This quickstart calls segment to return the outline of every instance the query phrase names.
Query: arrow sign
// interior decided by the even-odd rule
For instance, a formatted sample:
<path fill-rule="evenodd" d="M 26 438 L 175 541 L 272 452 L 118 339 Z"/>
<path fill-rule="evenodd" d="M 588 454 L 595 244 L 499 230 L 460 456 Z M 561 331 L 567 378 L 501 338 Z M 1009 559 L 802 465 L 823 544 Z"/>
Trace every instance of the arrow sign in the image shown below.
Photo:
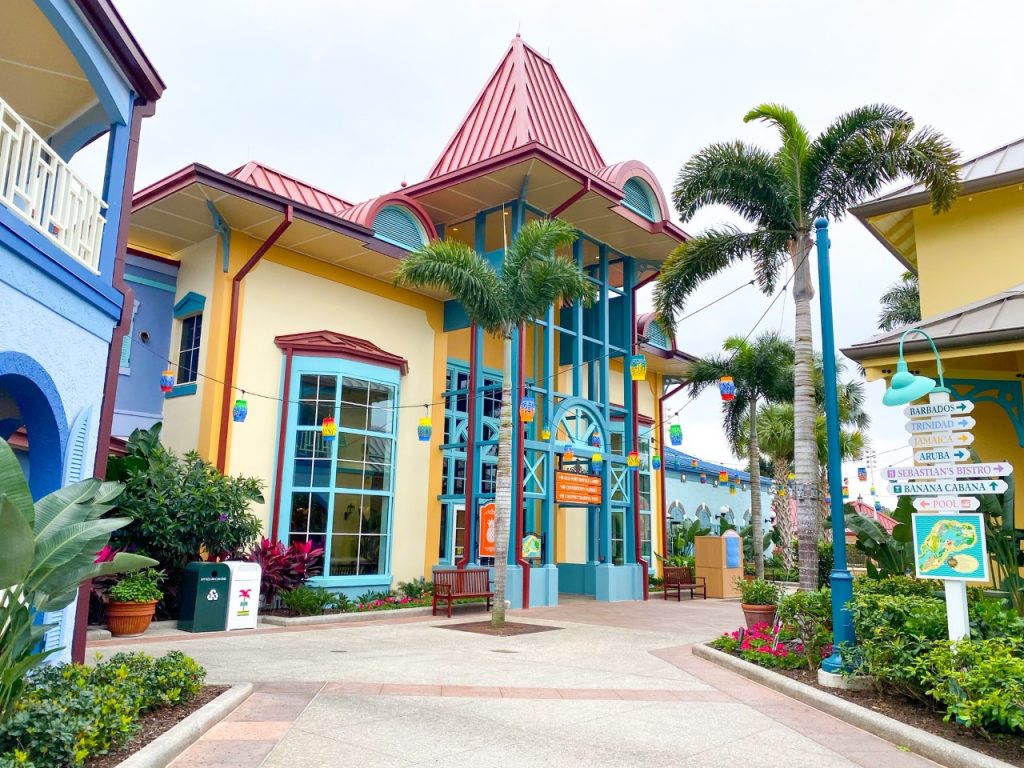
<path fill-rule="evenodd" d="M 909 445 L 916 448 L 947 447 L 955 447 L 971 445 L 974 441 L 973 434 L 966 432 L 957 432 L 959 433 L 918 434 L 912 435 L 909 441 Z"/>
<path fill-rule="evenodd" d="M 932 512 L 948 512 L 971 511 L 977 510 L 980 506 L 980 501 L 974 497 L 961 497 L 957 498 L 915 498 L 912 503 L 915 509 L 919 511 Z"/>
<path fill-rule="evenodd" d="M 970 458 L 970 454 L 968 450 L 963 448 L 935 448 L 935 449 L 916 451 L 914 454 L 914 461 L 919 464 L 942 463 L 946 463 L 964 461 Z"/>
<path fill-rule="evenodd" d="M 999 480 L 962 480 L 958 481 L 920 481 L 908 484 L 890 484 L 889 489 L 891 495 L 904 496 L 911 496 L 969 494 L 994 494 L 1006 492 L 1007 486 L 1006 482 Z"/>
<path fill-rule="evenodd" d="M 993 462 L 989 463 L 965 464 L 953 466 L 902 466 L 885 468 L 882 473 L 889 482 L 904 482 L 914 480 L 944 479 L 953 480 L 967 478 L 1002 477 L 1012 474 L 1014 468 L 1007 462 Z"/>
<path fill-rule="evenodd" d="M 904 409 L 904 414 L 909 418 L 914 418 L 950 415 L 957 415 L 962 416 L 971 413 L 974 409 L 974 403 L 970 401 L 952 401 L 948 403 L 932 403 L 920 405 L 910 405 Z"/>
<path fill-rule="evenodd" d="M 966 430 L 975 426 L 976 422 L 973 417 L 939 417 L 908 421 L 905 426 L 906 431 L 913 433 L 923 433 Z"/>

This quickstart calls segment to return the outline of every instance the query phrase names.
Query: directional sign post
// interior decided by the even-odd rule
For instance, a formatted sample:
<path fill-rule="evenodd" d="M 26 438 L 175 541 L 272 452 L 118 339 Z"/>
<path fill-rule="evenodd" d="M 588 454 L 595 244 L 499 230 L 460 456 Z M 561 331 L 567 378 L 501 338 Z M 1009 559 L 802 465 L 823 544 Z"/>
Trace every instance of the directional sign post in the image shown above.
<path fill-rule="evenodd" d="M 947 431 L 960 431 L 967 430 L 975 426 L 976 422 L 973 417 L 937 417 L 924 419 L 910 420 L 906 423 L 905 428 L 910 433 L 914 434 Z"/>
<path fill-rule="evenodd" d="M 920 496 L 940 494 L 954 495 L 959 494 L 993 494 L 1002 493 L 1007 490 L 1007 482 L 1000 480 L 976 480 L 944 481 L 920 481 L 904 484 L 891 484 L 889 490 L 893 495 L 902 496 Z"/>
<path fill-rule="evenodd" d="M 935 433 L 913 434 L 909 441 L 909 445 L 915 448 L 958 447 L 970 445 L 974 442 L 974 435 L 968 432 L 939 432 Z"/>
<path fill-rule="evenodd" d="M 980 501 L 974 497 L 961 497 L 956 499 L 942 498 L 917 498 L 913 499 L 913 505 L 916 510 L 924 512 L 948 512 L 971 511 L 977 510 L 980 506 Z"/>
<path fill-rule="evenodd" d="M 991 462 L 989 463 L 975 463 L 944 466 L 901 466 L 884 468 L 883 472 L 886 479 L 891 483 L 921 480 L 928 480 L 1003 477 L 1010 475 L 1013 471 L 1013 466 L 1007 462 Z"/>
<path fill-rule="evenodd" d="M 914 461 L 919 464 L 941 464 L 966 461 L 970 458 L 970 452 L 965 448 L 933 448 L 914 452 Z"/>
<path fill-rule="evenodd" d="M 974 403 L 970 401 L 950 401 L 948 402 L 932 402 L 921 405 L 909 405 L 904 410 L 904 414 L 909 418 L 917 418 L 948 415 L 966 415 L 974 411 Z"/>

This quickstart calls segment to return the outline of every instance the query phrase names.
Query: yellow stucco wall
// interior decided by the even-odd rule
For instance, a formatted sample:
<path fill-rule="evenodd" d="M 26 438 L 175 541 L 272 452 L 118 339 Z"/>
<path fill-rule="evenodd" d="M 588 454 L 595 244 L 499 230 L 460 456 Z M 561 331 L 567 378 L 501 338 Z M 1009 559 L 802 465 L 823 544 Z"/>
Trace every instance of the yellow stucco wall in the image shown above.
<path fill-rule="evenodd" d="M 913 211 L 921 291 L 922 316 L 926 318 L 988 297 L 1024 282 L 1024 192 L 1016 185 L 1007 188 L 960 197 L 948 212 L 934 216 L 926 206 Z"/>
<path fill-rule="evenodd" d="M 275 336 L 326 329 L 363 338 L 408 361 L 409 373 L 400 379 L 400 405 L 440 402 L 444 384 L 444 361 L 447 355 L 441 328 L 441 303 L 347 271 L 273 248 L 245 280 L 236 375 L 237 384 L 259 393 L 282 394 L 284 355 L 274 343 Z M 431 409 L 435 428 L 430 445 L 418 441 L 416 430 L 420 409 L 408 409 L 399 412 L 395 462 L 398 472 L 395 488 L 391 569 L 396 582 L 422 576 L 437 559 L 440 505 L 436 498 L 441 482 L 442 407 Z M 249 396 L 249 416 L 244 424 L 231 424 L 228 472 L 259 476 L 267 485 L 267 503 L 253 510 L 270 524 L 281 403 Z"/>

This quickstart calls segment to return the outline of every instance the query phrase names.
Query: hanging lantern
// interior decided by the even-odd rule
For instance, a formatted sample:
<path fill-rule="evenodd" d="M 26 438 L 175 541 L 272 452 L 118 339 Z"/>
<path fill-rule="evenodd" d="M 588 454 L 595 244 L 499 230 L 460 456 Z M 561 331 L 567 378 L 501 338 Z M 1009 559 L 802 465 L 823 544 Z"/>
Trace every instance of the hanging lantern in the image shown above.
<path fill-rule="evenodd" d="M 651 466 L 654 471 L 660 470 L 662 465 L 662 461 L 660 455 L 654 454 L 651 461 Z"/>
<path fill-rule="evenodd" d="M 683 433 L 682 428 L 679 424 L 674 424 L 669 427 L 669 434 L 671 445 L 676 446 L 680 446 L 683 439 Z"/>
<path fill-rule="evenodd" d="M 549 429 L 545 428 L 541 430 L 540 436 L 542 441 L 548 441 L 551 437 L 551 433 Z"/>
<path fill-rule="evenodd" d="M 857 472 L 858 480 L 863 482 L 867 480 L 867 469 L 864 467 L 858 467 Z"/>
<path fill-rule="evenodd" d="M 634 450 L 628 453 L 627 458 L 627 466 L 632 469 L 637 470 L 640 465 L 640 457 L 638 452 Z"/>
<path fill-rule="evenodd" d="M 732 376 L 725 376 L 720 379 L 719 386 L 721 399 L 726 402 L 732 401 L 735 397 L 736 391 Z"/>
<path fill-rule="evenodd" d="M 595 432 L 591 434 L 589 443 L 593 447 L 600 447 L 601 443 L 601 439 L 599 433 Z"/>
<path fill-rule="evenodd" d="M 849 496 L 849 489 L 847 485 L 842 486 L 842 494 L 844 498 L 848 498 Z"/>
<path fill-rule="evenodd" d="M 829 496 L 825 496 L 824 501 L 826 505 L 830 505 L 831 503 L 831 497 Z"/>
<path fill-rule="evenodd" d="M 569 443 L 565 443 L 563 447 L 562 456 L 564 461 L 572 461 L 574 458 L 573 446 Z"/>
<path fill-rule="evenodd" d="M 787 475 L 787 480 L 791 482 L 795 480 L 796 476 L 795 473 L 791 472 Z"/>
<path fill-rule="evenodd" d="M 234 422 L 241 423 L 245 421 L 247 414 L 247 401 L 244 399 L 236 399 L 234 404 L 232 413 Z"/>
<path fill-rule="evenodd" d="M 337 426 L 333 417 L 329 416 L 323 419 L 321 429 L 322 436 L 325 443 L 330 443 L 335 440 L 337 433 Z"/>
<path fill-rule="evenodd" d="M 882 505 L 880 501 L 876 500 L 874 504 L 874 508 L 876 512 L 882 512 Z"/>
<path fill-rule="evenodd" d="M 740 478 L 739 474 L 735 474 L 733 477 L 733 481 L 734 483 L 738 483 L 740 482 Z"/>
<path fill-rule="evenodd" d="M 429 416 L 425 416 L 419 420 L 417 428 L 417 433 L 419 441 L 424 442 L 429 442 L 432 434 L 432 424 Z"/>
<path fill-rule="evenodd" d="M 871 486 L 870 489 L 870 494 L 873 496 L 877 495 L 876 494 L 876 488 L 875 486 Z"/>
<path fill-rule="evenodd" d="M 526 423 L 533 423 L 536 411 L 536 401 L 531 397 L 527 395 L 522 398 L 519 407 L 519 414 L 521 422 Z"/>
<path fill-rule="evenodd" d="M 778 491 L 778 496 L 780 497 L 784 497 L 785 495 L 785 489 L 783 488 L 779 488 Z"/>
<path fill-rule="evenodd" d="M 695 468 L 697 468 L 699 464 L 698 459 L 694 458 L 692 458 L 690 464 L 691 468 L 697 469 Z"/>
<path fill-rule="evenodd" d="M 729 485 L 729 494 L 732 495 L 736 495 L 737 490 L 735 484 L 731 483 Z"/>
<path fill-rule="evenodd" d="M 630 373 L 632 381 L 643 381 L 646 379 L 647 369 L 648 368 L 645 356 L 641 355 L 633 355 L 630 359 Z"/>
<path fill-rule="evenodd" d="M 719 472 L 719 482 L 724 483 L 728 481 L 728 475 L 727 471 L 723 470 Z"/>
<path fill-rule="evenodd" d="M 703 473 L 701 474 L 700 475 L 699 480 L 701 484 L 706 484 L 707 480 L 707 475 Z"/>
<path fill-rule="evenodd" d="M 603 462 L 603 456 L 599 453 L 594 453 L 591 458 L 591 463 L 598 464 Z"/>
<path fill-rule="evenodd" d="M 175 381 L 173 371 L 171 370 L 164 370 L 161 375 L 160 380 L 160 386 L 161 392 L 166 393 L 171 392 L 174 386 Z"/>

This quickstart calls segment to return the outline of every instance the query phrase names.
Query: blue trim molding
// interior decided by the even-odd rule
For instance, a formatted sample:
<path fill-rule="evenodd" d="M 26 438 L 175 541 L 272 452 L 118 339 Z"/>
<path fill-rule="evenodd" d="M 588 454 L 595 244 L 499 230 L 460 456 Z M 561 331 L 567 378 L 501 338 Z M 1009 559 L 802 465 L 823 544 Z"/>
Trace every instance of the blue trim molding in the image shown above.
<path fill-rule="evenodd" d="M 170 392 L 165 393 L 165 398 L 168 399 L 185 396 L 195 395 L 197 392 L 197 383 L 195 382 L 184 384 L 178 384 L 174 386 Z"/>
<path fill-rule="evenodd" d="M 173 310 L 175 319 L 180 319 L 201 313 L 204 310 L 206 298 L 200 294 L 190 291 L 175 304 Z"/>
<path fill-rule="evenodd" d="M 1019 446 L 1024 447 L 1024 394 L 1022 394 L 1022 383 L 1019 379 L 1007 380 L 990 380 L 959 378 L 946 378 L 944 383 L 954 391 L 957 397 L 977 403 L 989 403 L 1001 406 L 1014 428 Z"/>

